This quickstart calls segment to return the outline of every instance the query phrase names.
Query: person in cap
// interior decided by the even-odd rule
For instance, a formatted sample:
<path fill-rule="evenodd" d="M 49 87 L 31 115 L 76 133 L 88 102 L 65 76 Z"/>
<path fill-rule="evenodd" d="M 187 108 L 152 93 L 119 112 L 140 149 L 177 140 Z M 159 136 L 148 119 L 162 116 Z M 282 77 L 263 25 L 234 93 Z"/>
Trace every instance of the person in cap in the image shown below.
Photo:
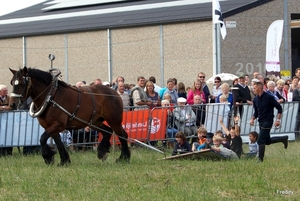
<path fill-rule="evenodd" d="M 110 87 L 110 82 L 106 81 L 102 83 L 104 84 L 102 85 L 109 87 Z"/>
<path fill-rule="evenodd" d="M 197 141 L 197 133 L 198 129 L 196 125 L 196 116 L 191 107 L 192 106 L 186 105 L 186 99 L 182 97 L 181 97 L 177 99 L 177 106 L 173 111 L 175 119 L 175 125 L 176 125 L 178 130 L 183 132 L 187 137 L 192 138 L 193 138 L 192 142 Z"/>
<path fill-rule="evenodd" d="M 242 115 L 243 107 L 244 106 L 239 104 L 246 104 L 246 103 L 251 105 L 253 104 L 251 100 L 251 96 L 249 88 L 245 83 L 245 79 L 244 75 L 241 75 L 239 78 L 238 84 L 237 84 L 233 86 L 238 88 L 238 90 L 234 90 L 235 94 L 235 97 L 236 105 L 240 105 L 239 107 L 239 111 L 241 117 Z"/>

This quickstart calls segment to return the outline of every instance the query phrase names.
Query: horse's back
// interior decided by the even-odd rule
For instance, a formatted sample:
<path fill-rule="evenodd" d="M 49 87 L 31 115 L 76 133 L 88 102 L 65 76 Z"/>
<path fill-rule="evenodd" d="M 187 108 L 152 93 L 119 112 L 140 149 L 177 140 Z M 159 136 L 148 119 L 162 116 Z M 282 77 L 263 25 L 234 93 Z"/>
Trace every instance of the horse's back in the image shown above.
<path fill-rule="evenodd" d="M 123 109 L 123 103 L 121 98 L 119 94 L 115 90 L 103 85 L 93 85 L 95 86 L 91 86 L 89 89 L 96 97 L 96 98 L 100 105 L 103 105 L 104 108 L 108 108 L 108 109 L 117 111 L 118 112 L 122 113 Z"/>

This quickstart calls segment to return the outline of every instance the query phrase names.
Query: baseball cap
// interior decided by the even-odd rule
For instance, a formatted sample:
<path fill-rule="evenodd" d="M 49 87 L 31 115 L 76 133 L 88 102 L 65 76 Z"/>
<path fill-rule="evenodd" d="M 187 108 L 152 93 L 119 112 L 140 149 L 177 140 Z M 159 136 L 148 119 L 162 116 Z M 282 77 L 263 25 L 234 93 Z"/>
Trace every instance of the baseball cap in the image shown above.
<path fill-rule="evenodd" d="M 181 97 L 177 99 L 177 102 L 184 103 L 186 102 L 186 99 L 182 97 Z"/>
<path fill-rule="evenodd" d="M 103 82 L 103 85 L 109 85 L 111 84 L 107 81 Z"/>

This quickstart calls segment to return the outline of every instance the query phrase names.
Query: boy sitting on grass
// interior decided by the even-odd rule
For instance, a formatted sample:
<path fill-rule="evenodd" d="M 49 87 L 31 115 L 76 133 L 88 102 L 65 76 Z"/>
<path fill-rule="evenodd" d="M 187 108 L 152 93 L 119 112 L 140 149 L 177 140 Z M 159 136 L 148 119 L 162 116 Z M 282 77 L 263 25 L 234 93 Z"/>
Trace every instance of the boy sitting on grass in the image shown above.
<path fill-rule="evenodd" d="M 231 150 L 224 147 L 223 148 L 222 142 L 224 139 L 218 136 L 214 136 L 213 139 L 213 145 L 211 146 L 211 150 L 216 153 L 219 154 L 224 157 L 230 159 L 239 159 L 239 158 L 236 153 Z"/>
<path fill-rule="evenodd" d="M 185 134 L 182 132 L 180 131 L 176 133 L 175 137 L 177 142 L 172 153 L 172 156 L 179 154 L 177 153 L 181 154 L 185 153 L 192 152 L 192 150 L 190 144 L 187 142 Z"/>
<path fill-rule="evenodd" d="M 223 138 L 222 145 L 227 148 L 230 149 L 230 145 L 227 139 L 227 136 L 224 137 L 223 132 L 221 130 L 217 130 L 214 134 L 214 136 L 219 136 L 217 137 Z"/>
<path fill-rule="evenodd" d="M 195 150 L 195 151 L 199 151 L 205 149 L 210 149 L 210 148 L 213 144 L 212 140 L 213 136 L 213 133 L 207 133 L 206 135 L 206 139 L 204 143 L 198 146 L 197 147 Z"/>
<path fill-rule="evenodd" d="M 197 151 L 198 147 L 205 143 L 206 141 L 207 130 L 203 127 L 200 127 L 197 132 L 198 136 L 198 140 L 199 138 L 198 142 L 194 142 L 192 145 L 192 151 Z"/>

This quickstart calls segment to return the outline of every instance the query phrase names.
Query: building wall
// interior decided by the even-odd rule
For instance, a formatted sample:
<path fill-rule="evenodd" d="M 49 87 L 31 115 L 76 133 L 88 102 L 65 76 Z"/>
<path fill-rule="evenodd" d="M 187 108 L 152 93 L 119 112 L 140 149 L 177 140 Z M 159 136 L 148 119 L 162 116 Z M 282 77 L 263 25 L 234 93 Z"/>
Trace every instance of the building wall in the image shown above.
<path fill-rule="evenodd" d="M 167 78 L 176 78 L 187 85 L 191 85 L 196 77 L 199 71 L 212 72 L 211 64 L 212 62 L 212 51 L 211 47 L 212 41 L 211 37 L 212 33 L 211 22 L 199 22 L 195 23 L 185 23 L 160 26 L 143 27 L 128 29 L 112 29 L 112 73 L 114 78 L 118 75 L 123 75 L 129 83 L 136 83 L 136 77 L 142 75 L 148 78 L 155 75 L 157 84 L 161 86 L 166 85 Z M 161 77 L 161 69 L 163 72 L 164 77 Z M 161 37 L 164 39 L 161 44 Z"/>
<path fill-rule="evenodd" d="M 100 78 L 104 81 L 107 77 L 108 72 L 107 65 L 108 61 L 107 41 L 107 30 L 101 31 L 87 32 L 67 34 L 68 47 L 67 50 L 67 64 L 66 66 L 68 70 L 69 84 L 76 84 L 76 82 L 84 80 L 89 83 L 97 78 Z M 62 57 L 65 55 L 61 55 Z"/>
<path fill-rule="evenodd" d="M 226 38 L 222 43 L 222 66 L 223 72 L 227 72 L 239 75 L 240 74 L 247 74 L 251 75 L 255 70 L 261 73 L 265 73 L 266 37 L 267 32 L 269 27 L 273 21 L 283 19 L 284 17 L 283 4 L 283 0 L 276 0 L 271 2 L 229 17 L 224 20 L 229 21 L 236 21 L 237 25 L 236 28 L 227 28 L 227 34 Z M 289 66 L 285 67 L 284 54 L 284 34 L 283 36 L 280 48 L 280 57 L 281 69 L 291 69 L 291 57 L 289 60 Z M 289 13 L 300 13 L 299 1 L 293 0 L 289 2 Z M 291 55 L 291 30 L 289 25 L 288 33 L 289 55 Z M 290 22 L 290 14 L 288 16 Z"/>
<path fill-rule="evenodd" d="M 178 79 L 178 82 L 183 82 L 186 86 L 192 86 L 193 83 L 197 76 L 200 71 L 205 72 L 208 76 L 212 76 L 213 72 L 213 68 L 212 39 L 212 24 L 209 20 L 205 22 L 192 23 L 188 23 L 177 25 L 168 25 L 164 26 L 164 57 L 165 77 L 170 78 L 174 77 Z M 167 81 L 165 80 L 165 86 Z"/>
<path fill-rule="evenodd" d="M 23 57 L 22 44 L 23 42 L 22 38 L 14 38 L 16 39 L 12 39 L 0 40 L 0 76 L 1 74 L 0 80 L 0 84 L 8 85 L 6 86 L 10 89 L 10 81 L 12 77 L 12 73 L 9 70 L 9 68 L 16 70 L 22 67 L 23 65 Z"/>
<path fill-rule="evenodd" d="M 104 81 L 111 81 L 119 75 L 122 75 L 125 79 L 126 83 L 137 83 L 136 77 L 142 75 L 148 78 L 155 75 L 158 85 L 165 86 L 168 78 L 176 78 L 188 86 L 192 84 L 198 72 L 202 71 L 212 76 L 212 27 L 211 22 L 195 22 L 191 23 L 183 23 L 160 26 L 152 26 L 122 29 L 110 29 L 111 45 L 108 44 L 108 35 L 107 30 L 103 30 L 88 32 L 71 33 L 52 35 L 26 37 L 26 66 L 47 71 L 51 66 L 51 62 L 48 58 L 49 54 L 55 54 L 55 59 L 52 66 L 61 70 L 62 79 L 71 84 L 84 80 L 88 83 L 99 77 Z M 1 42 L 0 58 L 3 62 L 2 66 L 5 66 L 17 69 L 23 66 L 22 39 L 8 39 Z M 0 71 L 6 75 L 1 82 L 8 83 L 11 76 L 10 72 L 6 69 L 2 67 Z M 110 48 L 111 55 L 111 76 L 108 68 L 108 53 Z M 4 52 L 4 47 L 8 47 L 8 52 Z"/>
<path fill-rule="evenodd" d="M 116 78 L 118 75 L 122 75 L 125 79 L 125 83 L 137 83 L 137 76 L 143 76 L 147 78 L 152 75 L 159 79 L 160 65 L 160 39 L 159 35 L 160 31 L 159 26 L 152 26 L 150 27 L 142 27 L 126 29 L 112 29 L 111 31 L 112 73 L 112 78 Z"/>
<path fill-rule="evenodd" d="M 56 57 L 52 65 L 62 71 L 62 79 L 70 84 L 74 84 L 78 81 L 84 80 L 88 83 L 99 77 L 104 81 L 110 81 L 119 75 L 125 77 L 125 83 L 136 83 L 137 76 L 142 75 L 146 77 L 155 76 L 158 85 L 165 86 L 168 78 L 174 77 L 187 86 L 191 86 L 199 71 L 205 72 L 207 79 L 213 75 L 212 25 L 211 21 L 199 21 L 173 24 L 116 29 L 111 29 L 111 45 L 109 46 L 107 30 L 49 35 L 42 36 L 26 37 L 26 66 L 47 70 L 51 67 L 48 54 L 53 53 Z M 222 72 L 227 72 L 235 74 L 250 74 L 254 71 L 264 72 L 266 37 L 267 29 L 272 22 L 278 19 L 283 19 L 283 1 L 276 0 L 271 2 L 224 19 L 228 21 L 236 21 L 238 27 L 231 29 L 227 28 L 227 34 L 226 39 L 221 41 L 222 67 Z M 11 77 L 8 67 L 17 69 L 23 66 L 23 45 L 22 38 L 0 40 L 0 59 L 1 63 L 0 72 L 2 76 L 1 83 L 8 85 Z M 299 0 L 289 0 L 289 13 L 300 13 Z M 283 39 L 280 50 L 282 67 L 284 64 Z M 109 47 L 111 53 L 111 75 L 108 68 Z M 291 41 L 289 29 L 289 47 Z"/>

